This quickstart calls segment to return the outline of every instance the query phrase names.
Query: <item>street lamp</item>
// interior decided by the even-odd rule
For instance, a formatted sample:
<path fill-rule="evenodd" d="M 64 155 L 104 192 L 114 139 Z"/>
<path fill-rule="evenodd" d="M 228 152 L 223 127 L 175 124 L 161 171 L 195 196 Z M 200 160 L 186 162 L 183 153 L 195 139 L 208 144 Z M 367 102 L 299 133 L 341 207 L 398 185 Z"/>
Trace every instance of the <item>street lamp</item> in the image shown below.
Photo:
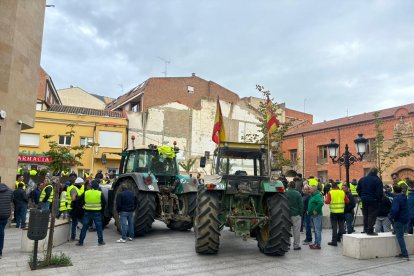
<path fill-rule="evenodd" d="M 329 155 L 335 165 L 338 163 L 345 166 L 346 174 L 346 181 L 348 186 L 350 182 L 349 177 L 349 169 L 352 164 L 359 161 L 362 161 L 364 155 L 366 151 L 367 143 L 367 139 L 363 137 L 363 134 L 358 134 L 358 138 L 353 141 L 356 145 L 357 155 L 358 153 L 359 157 L 354 156 L 353 154 L 349 152 L 348 143 L 345 147 L 345 151 L 342 155 L 338 157 L 338 152 L 339 144 L 335 142 L 335 139 L 331 139 L 331 143 L 327 145 L 329 151 Z"/>

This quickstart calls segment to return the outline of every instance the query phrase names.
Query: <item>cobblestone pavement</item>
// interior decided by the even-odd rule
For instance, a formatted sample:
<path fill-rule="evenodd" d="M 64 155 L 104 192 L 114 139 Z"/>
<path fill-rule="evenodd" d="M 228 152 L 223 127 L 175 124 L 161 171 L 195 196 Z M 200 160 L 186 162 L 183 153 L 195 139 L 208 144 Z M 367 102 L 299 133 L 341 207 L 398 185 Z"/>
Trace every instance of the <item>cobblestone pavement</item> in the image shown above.
<path fill-rule="evenodd" d="M 283 257 L 269 257 L 260 253 L 255 240 L 251 239 L 245 242 L 227 230 L 222 231 L 220 250 L 217 255 L 199 255 L 195 253 L 193 231 L 177 232 L 170 230 L 161 222 L 154 223 L 153 231 L 148 235 L 123 244 L 115 243 L 119 236 L 112 222 L 104 232 L 105 246 L 98 246 L 96 233 L 87 232 L 84 247 L 76 247 L 74 241 L 54 248 L 54 253 L 63 252 L 71 257 L 74 266 L 63 268 L 54 268 L 31 271 L 28 265 L 29 254 L 20 252 L 21 229 L 7 228 L 3 257 L 0 261 L 0 275 L 128 275 L 202 275 L 351 275 L 414 275 L 414 261 L 403 261 L 396 258 L 384 258 L 368 260 L 357 260 L 342 256 L 342 246 L 334 247 L 326 245 L 330 237 L 330 229 L 323 230 L 322 251 L 312 251 L 306 246 L 302 246 L 302 250 L 289 252 Z M 301 234 L 302 241 L 305 234 Z"/>

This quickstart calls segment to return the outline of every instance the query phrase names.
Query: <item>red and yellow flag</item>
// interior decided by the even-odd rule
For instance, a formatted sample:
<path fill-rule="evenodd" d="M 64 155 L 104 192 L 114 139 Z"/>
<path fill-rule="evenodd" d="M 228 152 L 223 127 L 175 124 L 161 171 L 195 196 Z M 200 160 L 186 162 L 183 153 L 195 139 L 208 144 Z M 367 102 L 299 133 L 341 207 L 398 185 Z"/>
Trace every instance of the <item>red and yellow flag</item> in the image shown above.
<path fill-rule="evenodd" d="M 272 103 L 269 98 L 268 96 L 267 99 L 266 105 L 267 123 L 267 128 L 269 133 L 274 133 L 272 132 L 276 131 L 279 126 L 279 122 L 276 117 L 272 109 Z"/>
<path fill-rule="evenodd" d="M 226 137 L 224 125 L 223 118 L 220 105 L 219 99 L 217 97 L 217 103 L 215 119 L 214 124 L 212 137 L 212 141 L 219 145 L 220 141 L 226 141 Z"/>

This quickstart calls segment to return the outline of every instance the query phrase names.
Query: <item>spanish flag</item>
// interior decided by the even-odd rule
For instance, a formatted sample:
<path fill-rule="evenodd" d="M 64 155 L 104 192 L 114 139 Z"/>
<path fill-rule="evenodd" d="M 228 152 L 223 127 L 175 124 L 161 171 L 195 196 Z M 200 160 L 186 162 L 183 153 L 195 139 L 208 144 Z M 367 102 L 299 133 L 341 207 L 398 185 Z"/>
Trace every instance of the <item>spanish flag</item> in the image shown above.
<path fill-rule="evenodd" d="M 272 133 L 276 131 L 279 126 L 279 122 L 276 117 L 272 109 L 272 103 L 269 98 L 268 96 L 267 98 L 266 106 L 267 120 L 267 128 L 269 133 Z"/>
<path fill-rule="evenodd" d="M 214 124 L 212 137 L 212 141 L 219 145 L 220 141 L 226 141 L 226 137 L 224 125 L 223 118 L 220 105 L 219 98 L 217 98 L 217 103 L 215 119 Z"/>

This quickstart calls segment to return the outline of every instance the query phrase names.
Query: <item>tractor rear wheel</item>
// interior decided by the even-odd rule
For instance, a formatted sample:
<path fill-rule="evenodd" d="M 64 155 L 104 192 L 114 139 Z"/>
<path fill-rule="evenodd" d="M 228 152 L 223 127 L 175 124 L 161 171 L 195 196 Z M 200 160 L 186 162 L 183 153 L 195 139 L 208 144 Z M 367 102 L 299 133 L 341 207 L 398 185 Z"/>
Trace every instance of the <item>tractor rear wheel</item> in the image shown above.
<path fill-rule="evenodd" d="M 219 205 L 219 196 L 217 192 L 205 190 L 203 187 L 200 187 L 198 193 L 198 199 L 195 217 L 194 220 L 195 244 L 195 249 L 197 253 L 204 254 L 216 254 L 218 251 L 220 243 L 220 233 L 219 226 L 220 228 L 219 213 L 220 212 Z"/>
<path fill-rule="evenodd" d="M 290 209 L 286 194 L 281 193 L 277 193 L 265 198 L 264 207 L 265 213 L 270 219 L 266 225 L 257 230 L 256 237 L 258 242 L 258 246 L 261 252 L 267 255 L 282 256 L 289 250 L 290 240 L 290 231 L 292 224 L 290 216 Z"/>
<path fill-rule="evenodd" d="M 189 193 L 178 195 L 179 206 L 179 210 L 182 215 L 186 215 L 190 216 L 191 220 L 189 221 L 181 221 L 171 220 L 169 224 L 167 224 L 168 227 L 174 230 L 183 231 L 191 229 L 193 226 L 193 219 L 196 207 L 197 197 L 197 193 L 193 192 L 194 193 Z"/>
<path fill-rule="evenodd" d="M 123 184 L 127 186 L 128 190 L 132 192 L 137 196 L 137 200 L 138 204 L 135 210 L 134 215 L 134 231 L 135 236 L 142 236 L 151 230 L 155 215 L 155 194 L 150 192 L 146 192 L 138 190 L 136 183 L 131 179 L 124 179 L 117 187 L 114 193 L 113 215 L 115 222 L 115 226 L 120 233 L 122 230 L 121 225 L 121 221 L 118 213 L 116 209 L 116 201 L 117 195 L 121 192 L 120 188 Z"/>

